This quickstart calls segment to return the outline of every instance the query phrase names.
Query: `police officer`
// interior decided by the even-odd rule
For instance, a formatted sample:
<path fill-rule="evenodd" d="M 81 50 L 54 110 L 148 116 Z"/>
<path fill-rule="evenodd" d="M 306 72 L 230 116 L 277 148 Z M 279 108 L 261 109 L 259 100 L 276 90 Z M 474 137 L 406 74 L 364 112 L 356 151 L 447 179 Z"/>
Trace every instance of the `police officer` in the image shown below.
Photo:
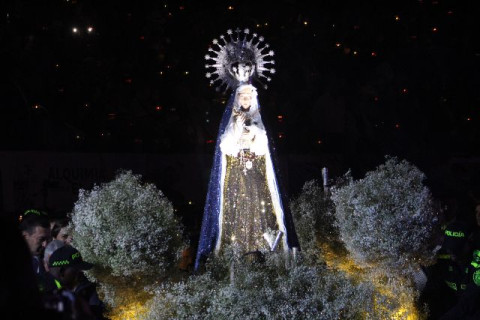
<path fill-rule="evenodd" d="M 82 271 L 91 269 L 93 265 L 83 260 L 78 250 L 69 245 L 67 245 L 58 249 L 51 254 L 49 261 L 49 272 L 53 275 L 57 289 L 53 293 L 57 300 L 52 299 L 56 304 L 59 300 L 62 307 L 71 318 L 76 319 L 102 319 L 103 305 L 98 297 L 94 284 L 90 282 L 83 276 Z M 53 308 L 58 307 L 54 303 Z"/>
<path fill-rule="evenodd" d="M 429 306 L 431 318 L 436 319 L 456 305 L 463 294 L 465 292 L 470 281 L 471 273 L 469 265 L 470 259 L 470 245 L 468 239 L 470 233 L 468 224 L 462 221 L 458 220 L 452 222 L 447 225 L 444 231 L 444 238 L 442 247 L 437 256 L 437 263 L 426 270 L 428 280 L 423 294 L 423 299 Z"/>
<path fill-rule="evenodd" d="M 453 307 L 440 318 L 442 320 L 452 320 L 459 319 L 457 320 L 480 319 L 480 250 L 474 250 L 472 261 L 468 267 L 469 269 L 468 276 L 469 282 L 465 291 L 459 300 L 457 304 Z"/>

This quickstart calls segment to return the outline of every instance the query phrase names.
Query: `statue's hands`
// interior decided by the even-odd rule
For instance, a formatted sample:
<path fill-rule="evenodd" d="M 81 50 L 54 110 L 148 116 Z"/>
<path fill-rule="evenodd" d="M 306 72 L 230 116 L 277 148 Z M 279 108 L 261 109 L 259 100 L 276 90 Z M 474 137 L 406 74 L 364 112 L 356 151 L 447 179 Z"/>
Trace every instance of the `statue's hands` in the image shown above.
<path fill-rule="evenodd" d="M 247 114 L 242 112 L 241 112 L 236 115 L 236 119 L 235 119 L 238 125 L 239 124 L 244 124 L 247 118 Z"/>

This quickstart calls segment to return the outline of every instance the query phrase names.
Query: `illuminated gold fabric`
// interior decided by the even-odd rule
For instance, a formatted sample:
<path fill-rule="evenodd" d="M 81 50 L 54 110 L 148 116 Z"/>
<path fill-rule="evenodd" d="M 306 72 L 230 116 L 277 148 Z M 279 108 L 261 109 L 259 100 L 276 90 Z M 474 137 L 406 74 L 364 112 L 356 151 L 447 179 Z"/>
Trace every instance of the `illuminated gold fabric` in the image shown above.
<path fill-rule="evenodd" d="M 257 156 L 247 151 L 242 151 L 240 157 L 226 155 L 226 171 L 224 183 L 223 197 L 224 201 L 223 206 L 222 247 L 227 244 L 235 243 L 244 253 L 259 250 L 265 250 L 270 248 L 267 241 L 263 238 L 264 233 L 271 230 L 276 232 L 279 229 L 277 225 L 270 194 L 266 178 L 265 156 Z"/>

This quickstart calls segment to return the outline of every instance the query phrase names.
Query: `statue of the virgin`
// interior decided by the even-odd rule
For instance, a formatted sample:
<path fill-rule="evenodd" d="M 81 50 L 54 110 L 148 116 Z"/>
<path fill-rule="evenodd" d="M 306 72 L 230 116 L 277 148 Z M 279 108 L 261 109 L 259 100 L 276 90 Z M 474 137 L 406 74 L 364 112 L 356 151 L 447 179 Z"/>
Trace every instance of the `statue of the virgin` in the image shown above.
<path fill-rule="evenodd" d="M 266 73 L 274 74 L 275 70 L 270 66 L 274 64 L 272 51 L 265 52 L 268 47 L 256 33 L 250 35 L 248 28 L 242 31 L 238 29 L 234 32 L 227 30 L 228 39 L 222 35 L 219 41 L 215 39 L 205 59 L 214 62 L 205 66 L 215 70 L 207 73 L 207 78 L 211 78 L 211 84 L 220 83 L 220 87 L 225 86 L 234 90 L 228 102 L 221 121 L 215 149 L 214 161 L 209 182 L 200 238 L 195 265 L 197 270 L 202 260 L 213 252 L 217 255 L 225 246 L 233 245 L 242 253 L 282 250 L 286 253 L 299 246 L 288 204 L 278 182 L 272 157 L 272 149 L 261 116 L 257 95 L 257 89 L 251 84 L 253 80 L 270 80 Z"/>

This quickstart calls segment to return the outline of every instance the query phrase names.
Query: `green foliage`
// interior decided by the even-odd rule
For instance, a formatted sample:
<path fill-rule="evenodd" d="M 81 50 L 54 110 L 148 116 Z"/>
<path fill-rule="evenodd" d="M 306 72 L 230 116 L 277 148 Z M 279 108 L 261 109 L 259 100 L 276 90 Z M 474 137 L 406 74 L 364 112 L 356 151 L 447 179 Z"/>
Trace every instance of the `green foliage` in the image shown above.
<path fill-rule="evenodd" d="M 328 192 L 324 192 L 323 187 L 315 180 L 307 182 L 303 186 L 301 194 L 295 199 L 290 204 L 291 211 L 294 217 L 296 231 L 304 258 L 309 259 L 317 257 L 320 252 L 318 249 L 318 242 L 323 242 L 336 243 L 338 240 L 338 231 L 335 225 L 335 209 L 329 196 Z"/>
<path fill-rule="evenodd" d="M 367 173 L 363 179 L 354 182 L 347 173 L 345 184 L 332 189 L 332 199 L 336 206 L 335 216 L 341 239 L 344 243 L 346 248 L 357 263 L 365 265 L 369 264 L 399 275 L 411 273 L 420 264 L 426 264 L 433 258 L 433 252 L 430 247 L 432 234 L 438 219 L 433 206 L 433 201 L 429 190 L 423 183 L 425 176 L 420 170 L 405 160 L 399 161 L 395 158 L 387 158 L 386 162 L 373 171 Z"/>
<path fill-rule="evenodd" d="M 186 245 L 182 238 L 182 228 L 174 215 L 172 204 L 168 200 L 153 184 L 142 184 L 140 175 L 134 175 L 129 170 L 118 174 L 113 181 L 97 186 L 90 191 L 80 190 L 78 200 L 71 215 L 72 221 L 74 245 L 82 254 L 85 260 L 95 264 L 97 269 L 89 275 L 95 278 L 99 276 L 108 283 L 109 276 L 118 277 L 128 277 L 138 280 L 145 277 L 156 278 L 165 276 L 168 270 L 176 263 L 180 250 Z"/>
<path fill-rule="evenodd" d="M 221 261 L 221 265 L 230 267 L 227 273 L 222 266 L 223 273 L 219 274 L 215 265 L 209 265 L 206 272 L 179 283 L 166 283 L 155 291 L 155 297 L 147 304 L 148 314 L 143 318 L 147 320 L 160 319 L 337 319 L 341 318 L 350 319 L 362 318 L 367 310 L 373 310 L 375 294 L 373 284 L 366 282 L 357 283 L 345 274 L 328 269 L 324 264 L 306 265 L 301 263 L 292 265 L 290 261 L 284 259 L 283 254 L 270 254 L 265 262 L 251 261 L 242 258 L 229 261 Z"/>

